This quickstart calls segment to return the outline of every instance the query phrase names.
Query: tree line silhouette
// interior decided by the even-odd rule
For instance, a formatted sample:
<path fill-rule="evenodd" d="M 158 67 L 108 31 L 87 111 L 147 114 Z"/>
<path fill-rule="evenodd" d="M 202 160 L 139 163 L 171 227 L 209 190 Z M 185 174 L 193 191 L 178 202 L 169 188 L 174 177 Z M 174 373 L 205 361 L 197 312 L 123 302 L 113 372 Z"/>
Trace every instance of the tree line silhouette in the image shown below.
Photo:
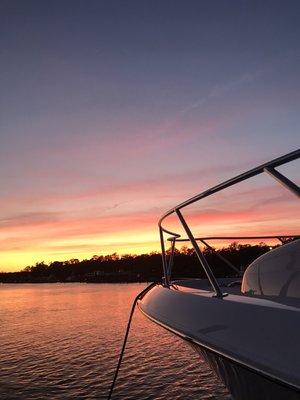
<path fill-rule="evenodd" d="M 90 259 L 85 259 L 81 261 L 77 259 L 71 259 L 67 261 L 55 261 L 48 264 L 43 262 L 39 262 L 32 266 L 28 266 L 19 272 L 5 272 L 0 273 L 0 283 L 30 283 L 63 282 L 97 282 L 101 283 L 126 282 L 147 282 L 160 280 L 163 274 L 161 255 L 159 252 L 150 252 L 152 253 L 138 255 L 126 254 L 121 256 L 116 253 L 104 256 L 99 256 L 95 255 Z M 269 244 L 261 243 L 257 245 L 241 244 L 234 242 L 228 246 L 220 249 L 204 248 L 203 252 L 216 277 L 233 277 L 237 274 L 225 262 L 217 256 L 220 255 L 229 261 L 240 270 L 246 268 L 254 259 L 270 250 Z M 174 259 L 174 264 L 172 272 L 172 278 L 176 279 L 182 277 L 206 278 L 206 277 L 193 249 L 184 246 L 179 250 L 175 248 Z M 170 255 L 170 248 L 166 253 Z"/>

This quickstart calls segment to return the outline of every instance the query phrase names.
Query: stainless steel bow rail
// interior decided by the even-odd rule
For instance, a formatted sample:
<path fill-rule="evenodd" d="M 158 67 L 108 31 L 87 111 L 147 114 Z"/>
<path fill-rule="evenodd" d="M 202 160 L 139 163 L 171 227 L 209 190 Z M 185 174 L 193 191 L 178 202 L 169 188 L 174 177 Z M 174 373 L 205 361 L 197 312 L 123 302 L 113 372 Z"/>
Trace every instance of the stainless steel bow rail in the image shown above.
<path fill-rule="evenodd" d="M 276 238 L 282 242 L 286 239 L 293 237 L 299 237 L 299 235 L 260 236 L 236 237 L 221 237 L 199 238 L 195 238 L 181 212 L 182 209 L 200 200 L 248 179 L 264 173 L 268 174 L 299 198 L 300 196 L 300 190 L 299 186 L 275 169 L 275 168 L 300 158 L 300 149 L 292 152 L 261 165 L 211 188 L 183 202 L 166 212 L 160 219 L 158 223 L 160 237 L 162 256 L 163 272 L 164 270 L 163 284 L 170 287 L 170 278 L 174 255 L 175 243 L 179 241 L 190 241 L 199 261 L 215 293 L 215 296 L 220 298 L 224 297 L 219 285 L 211 269 L 198 244 L 199 241 L 211 248 L 211 246 L 207 244 L 207 240 L 218 239 L 259 239 Z M 180 234 L 171 231 L 165 228 L 162 224 L 164 220 L 172 214 L 176 214 L 188 238 L 181 238 Z M 168 239 L 171 243 L 171 252 L 168 260 L 165 247 L 165 239 L 164 234 L 172 235 Z M 224 258 L 222 260 L 237 272 L 241 272 Z"/>

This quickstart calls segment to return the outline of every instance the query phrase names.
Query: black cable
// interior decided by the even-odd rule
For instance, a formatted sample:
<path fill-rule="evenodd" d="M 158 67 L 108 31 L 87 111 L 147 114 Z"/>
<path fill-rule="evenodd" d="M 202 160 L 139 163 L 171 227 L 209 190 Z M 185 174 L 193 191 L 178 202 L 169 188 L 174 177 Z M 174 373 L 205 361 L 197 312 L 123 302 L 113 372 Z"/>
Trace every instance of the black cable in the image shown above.
<path fill-rule="evenodd" d="M 117 380 L 118 374 L 122 361 L 125 350 L 126 345 L 129 332 L 131 324 L 131 321 L 135 310 L 135 306 L 136 306 L 138 300 L 142 298 L 151 288 L 157 284 L 156 282 L 153 282 L 137 295 L 133 302 L 130 314 L 128 321 L 125 335 L 122 348 L 120 354 L 118 362 L 110 390 L 108 395 L 107 400 L 110 400 L 113 392 L 116 381 Z"/>

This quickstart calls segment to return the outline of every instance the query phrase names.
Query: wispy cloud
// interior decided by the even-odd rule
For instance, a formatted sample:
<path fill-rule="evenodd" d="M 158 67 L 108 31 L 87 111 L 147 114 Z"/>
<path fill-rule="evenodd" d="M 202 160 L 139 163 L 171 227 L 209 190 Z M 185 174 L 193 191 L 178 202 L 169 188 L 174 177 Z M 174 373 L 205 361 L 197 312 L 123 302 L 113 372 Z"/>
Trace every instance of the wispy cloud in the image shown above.
<path fill-rule="evenodd" d="M 0 218 L 0 228 L 5 229 L 15 227 L 20 227 L 44 224 L 46 223 L 60 221 L 61 217 L 60 213 L 54 212 L 28 212 L 24 213 L 18 214 Z"/>
<path fill-rule="evenodd" d="M 212 100 L 221 98 L 226 95 L 235 90 L 239 89 L 245 85 L 252 83 L 259 75 L 259 73 L 245 73 L 236 79 L 225 83 L 213 86 L 207 94 L 201 97 L 181 110 L 182 115 L 193 109 L 199 108 L 207 103 Z"/>

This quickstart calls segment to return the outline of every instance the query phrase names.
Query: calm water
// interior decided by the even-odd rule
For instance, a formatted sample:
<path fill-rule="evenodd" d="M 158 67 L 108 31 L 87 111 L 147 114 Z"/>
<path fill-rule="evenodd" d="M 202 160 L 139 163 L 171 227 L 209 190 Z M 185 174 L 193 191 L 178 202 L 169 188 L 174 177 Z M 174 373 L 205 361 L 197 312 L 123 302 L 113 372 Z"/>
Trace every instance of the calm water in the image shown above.
<path fill-rule="evenodd" d="M 144 284 L 26 284 L 22 285 L 0 285 L 0 347 L 0 399 L 102 399 L 106 398 L 122 341 L 131 303 L 136 294 L 144 288 Z M 189 346 L 168 332 L 152 323 L 136 310 L 125 356 L 113 399 L 207 399 L 229 399 L 227 392 L 207 366 Z"/>

